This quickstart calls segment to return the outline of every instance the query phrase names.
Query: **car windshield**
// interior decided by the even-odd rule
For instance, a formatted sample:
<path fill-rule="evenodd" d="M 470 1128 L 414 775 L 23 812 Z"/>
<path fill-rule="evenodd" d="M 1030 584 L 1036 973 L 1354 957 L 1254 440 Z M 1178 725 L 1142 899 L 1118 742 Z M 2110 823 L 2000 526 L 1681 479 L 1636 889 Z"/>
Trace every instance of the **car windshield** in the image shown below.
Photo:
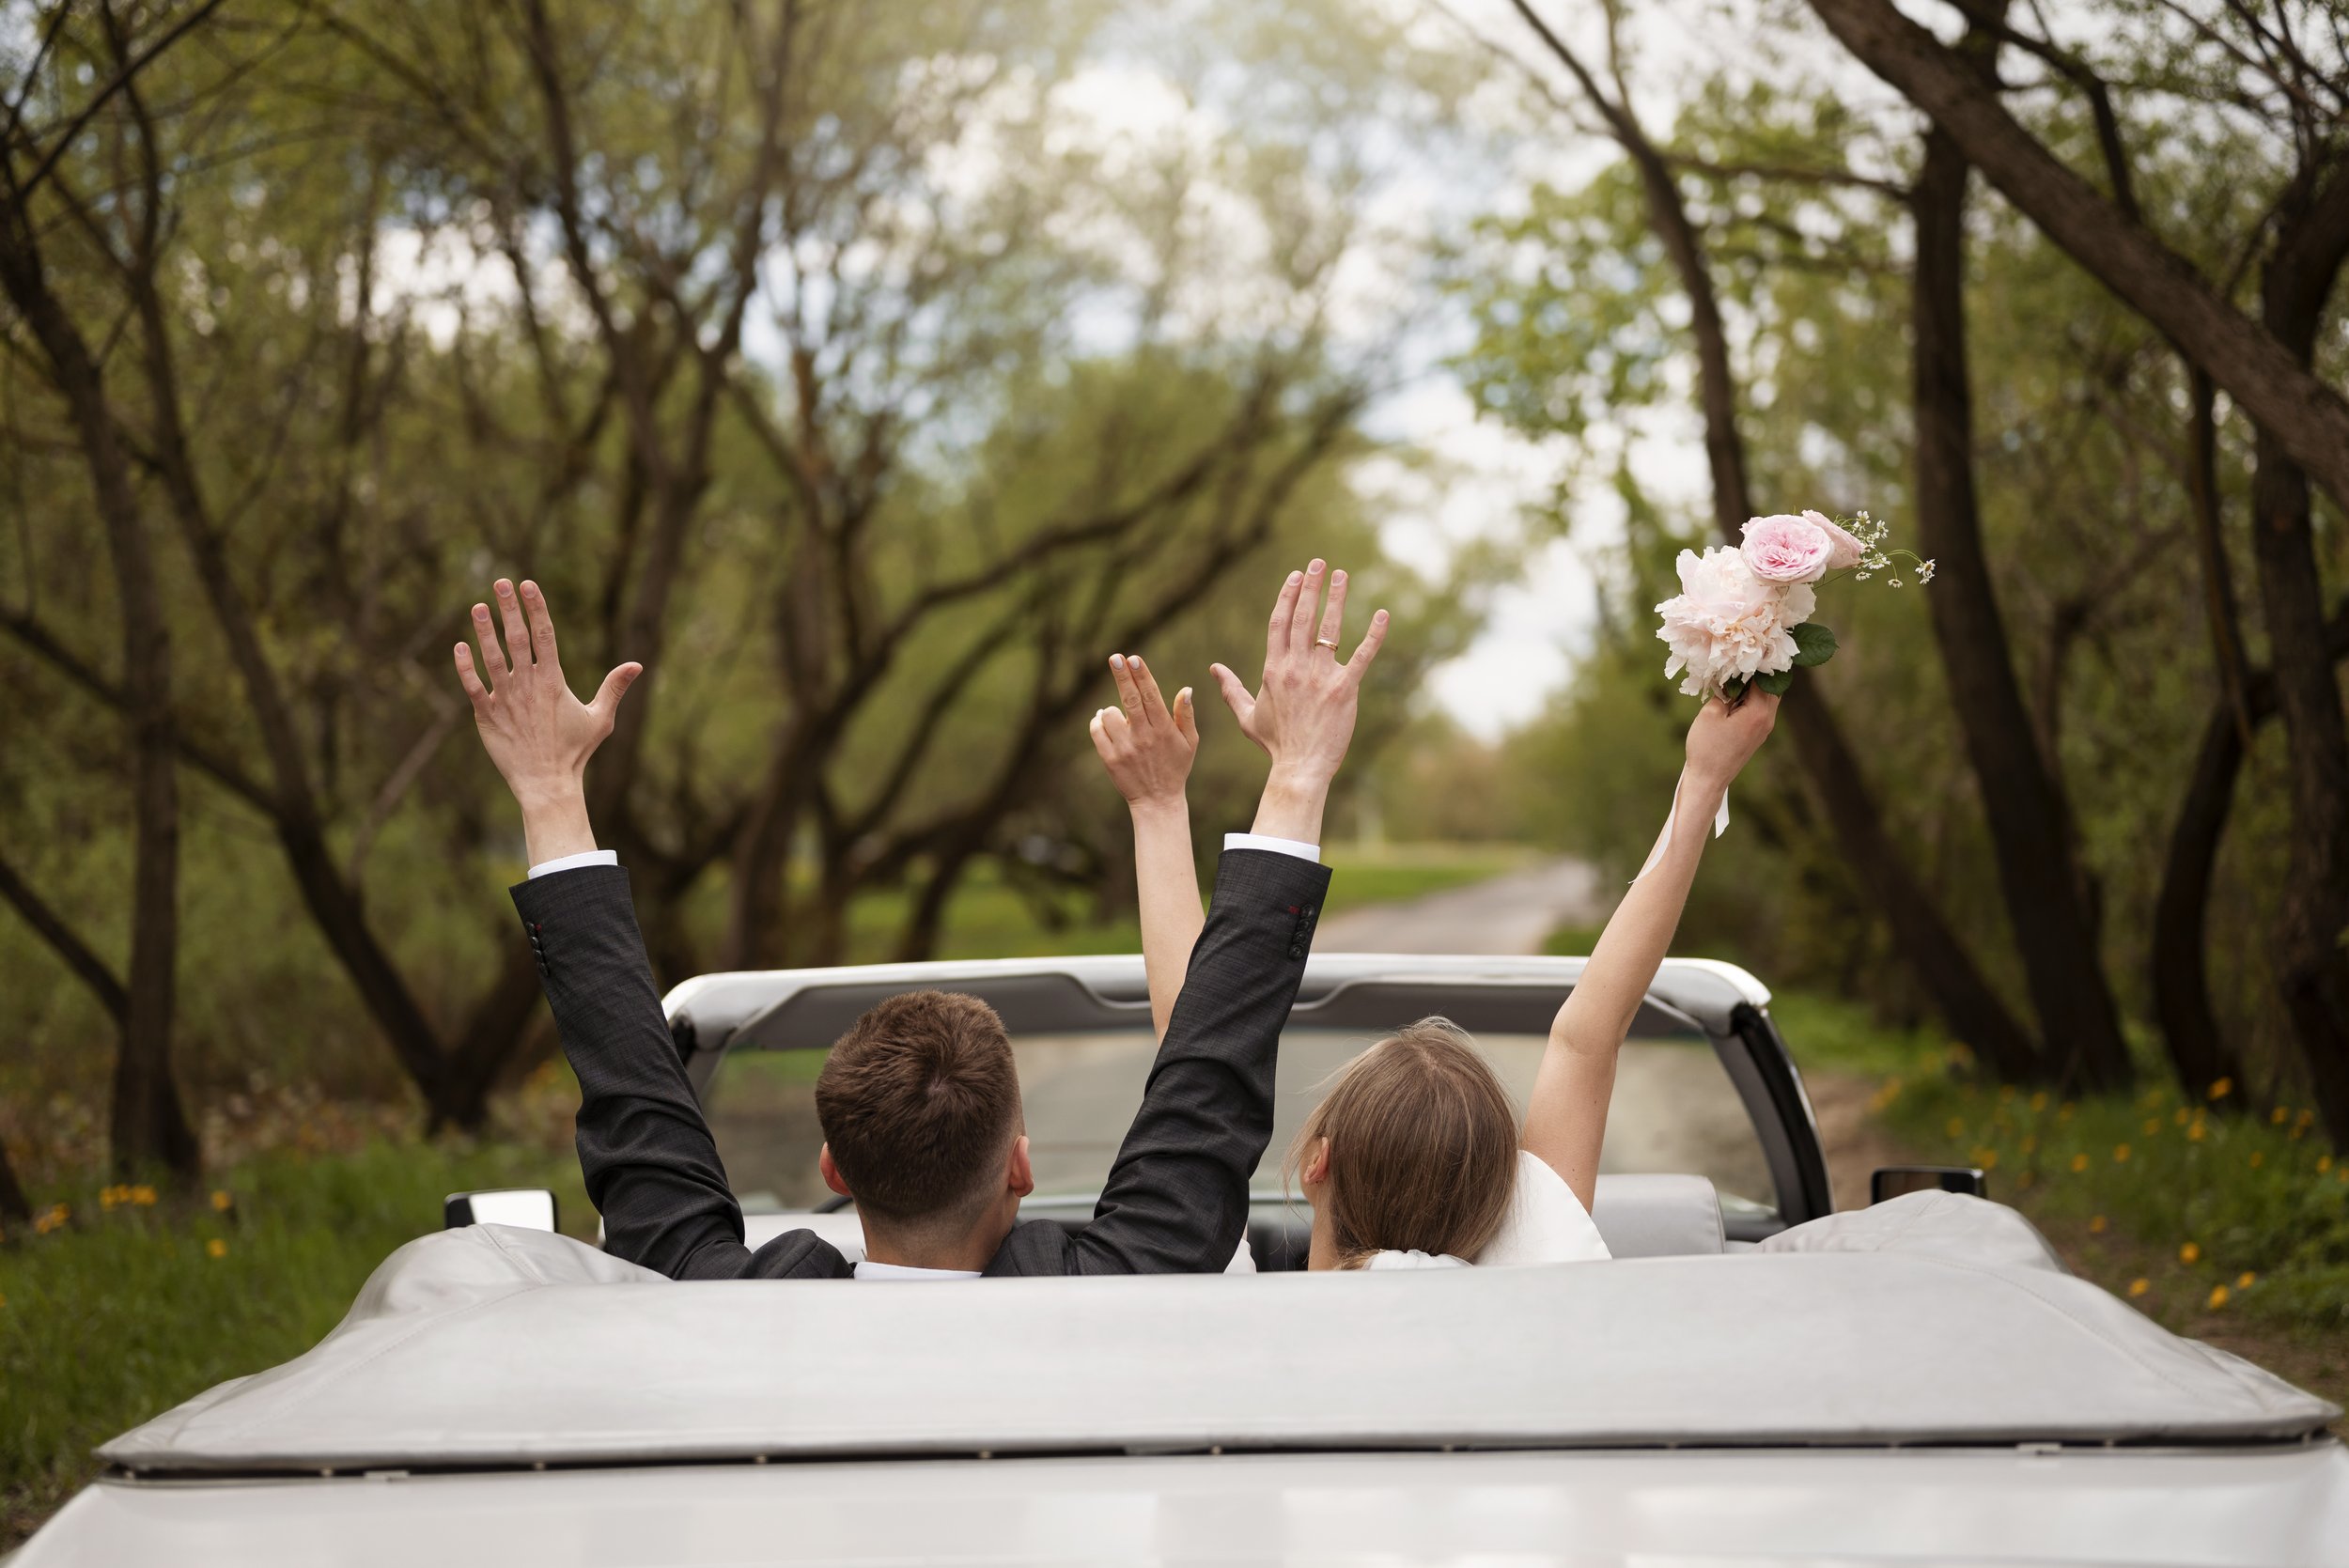
<path fill-rule="evenodd" d="M 1604 1173 L 1689 1172 L 1711 1178 L 1729 1211 L 1775 1212 L 1765 1156 L 1746 1109 L 1708 1041 L 1690 1037 L 1634 1040 L 1623 1048 L 1601 1164 Z M 1140 1098 L 1156 1046 L 1146 1031 L 1024 1035 L 1014 1040 L 1039 1199 L 1097 1194 Z M 817 1050 L 742 1050 L 724 1057 L 705 1094 L 708 1114 L 734 1188 L 750 1213 L 807 1209 L 829 1196 L 816 1167 L 821 1135 L 814 1107 L 814 1083 L 824 1055 Z M 1353 1032 L 1293 1028 L 1281 1042 L 1274 1136 L 1253 1182 L 1258 1192 L 1280 1190 L 1282 1157 L 1330 1075 L 1376 1037 Z M 1521 1112 L 1546 1042 L 1539 1034 L 1487 1034 L 1477 1039 Z"/>

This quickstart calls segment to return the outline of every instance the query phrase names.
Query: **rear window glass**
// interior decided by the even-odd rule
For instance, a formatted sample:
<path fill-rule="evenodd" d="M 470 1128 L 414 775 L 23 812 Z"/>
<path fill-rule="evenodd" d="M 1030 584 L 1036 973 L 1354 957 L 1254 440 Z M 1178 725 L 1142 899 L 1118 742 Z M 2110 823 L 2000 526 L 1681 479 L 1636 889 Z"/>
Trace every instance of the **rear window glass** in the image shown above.
<path fill-rule="evenodd" d="M 1775 1210 L 1766 1159 L 1745 1107 L 1710 1045 L 1702 1038 L 1633 1040 L 1623 1048 L 1601 1166 L 1607 1173 L 1688 1172 L 1711 1178 L 1731 1212 Z M 1156 1045 L 1145 1032 L 1026 1035 L 1014 1040 L 1039 1197 L 1083 1197 L 1098 1192 L 1143 1092 Z M 824 1057 L 820 1050 L 750 1050 L 729 1053 L 720 1064 L 706 1094 L 707 1110 L 733 1186 L 750 1212 L 807 1209 L 829 1196 L 816 1167 L 822 1138 L 814 1105 L 814 1082 Z M 1253 1183 L 1260 1193 L 1279 1192 L 1281 1158 L 1329 1077 L 1376 1038 L 1362 1033 L 1299 1028 L 1284 1035 L 1277 1072 L 1276 1131 Z M 1539 1034 L 1489 1034 L 1477 1039 L 1521 1112 L 1546 1042 Z"/>

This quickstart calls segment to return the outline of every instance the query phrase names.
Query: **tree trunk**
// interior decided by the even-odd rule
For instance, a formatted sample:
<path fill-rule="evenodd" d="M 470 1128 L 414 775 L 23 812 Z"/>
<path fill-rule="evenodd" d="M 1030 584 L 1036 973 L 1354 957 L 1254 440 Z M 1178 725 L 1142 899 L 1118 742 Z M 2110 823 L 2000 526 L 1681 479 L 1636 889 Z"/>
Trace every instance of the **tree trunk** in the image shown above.
<path fill-rule="evenodd" d="M 134 830 L 131 948 L 109 1123 L 112 1165 L 118 1177 L 156 1169 L 188 1177 L 199 1170 L 199 1151 L 175 1079 L 171 1061 L 178 929 L 179 805 L 168 632 L 145 522 L 128 480 L 127 459 L 97 363 L 48 286 L 30 214 L 10 203 L 0 207 L 0 283 L 48 357 L 82 451 L 114 570 L 122 629 L 124 698 L 129 729 Z"/>
<path fill-rule="evenodd" d="M 1955 53 L 1885 0 L 1809 0 L 1813 12 L 1858 58 L 1952 136 L 1968 161 L 2092 277 L 2172 339 L 2274 439 L 2277 449 L 2318 479 L 2336 500 L 2349 506 L 2349 403 L 2312 373 L 2304 359 L 2211 289 L 2193 267 L 2051 153 L 2010 116 L 1993 89 Z"/>
<path fill-rule="evenodd" d="M 2328 649 L 2307 477 L 2277 435 L 2263 425 L 2258 435 L 2258 472 L 2250 488 L 2254 556 L 2291 774 L 2293 848 L 2283 874 L 2283 905 L 2276 924 L 2279 985 L 2329 1135 L 2338 1145 L 2349 1145 L 2349 953 L 2341 945 L 2349 921 L 2349 732 L 2342 724 L 2342 697 Z M 2320 277 L 2289 255 L 2285 237 L 2279 235 L 2279 252 L 2263 281 L 2263 311 L 2270 330 L 2303 354 L 2310 353 L 2340 255 Z"/>
<path fill-rule="evenodd" d="M 2254 556 L 2290 771 L 2291 844 L 2275 940 L 2280 989 L 2327 1132 L 2337 1145 L 2349 1145 L 2349 952 L 2341 944 L 2349 921 L 2349 727 L 2345 727 L 2322 597 L 2308 475 L 2281 433 L 2259 424 L 2252 500 Z M 2261 287 L 2263 323 L 2302 365 L 2310 364 L 2329 295 L 2349 251 L 2349 163 L 2326 181 L 2308 177 L 2280 211 Z"/>
<path fill-rule="evenodd" d="M 2249 737 L 2277 712 L 2278 691 L 2271 672 L 2246 672 L 2232 693 L 2223 691 L 2208 721 L 2171 835 L 2156 902 L 2151 947 L 2153 986 L 2166 1048 L 2183 1084 L 2201 1093 L 2222 1078 L 2243 1082 L 2241 1063 L 2218 1027 L 2209 991 L 2205 933 L 2208 893 Z M 2335 662 L 2349 656 L 2349 606 L 2337 608 L 2327 624 L 2327 654 Z"/>
<path fill-rule="evenodd" d="M 33 1219 L 29 1202 L 14 1172 L 4 1144 L 0 1144 L 0 1220 L 14 1224 L 28 1223 Z"/>
<path fill-rule="evenodd" d="M 940 850 L 901 931 L 896 957 L 900 962 L 919 962 L 936 957 L 942 939 L 947 909 L 977 851 L 977 843 L 966 839 Z"/>
<path fill-rule="evenodd" d="M 508 943 L 499 972 L 473 1012 L 445 1063 L 440 1091 L 428 1107 L 431 1131 L 451 1126 L 468 1131 L 478 1130 L 488 1120 L 489 1101 L 528 1034 L 528 1026 L 538 1006 L 541 987 L 535 962 L 521 943 Z"/>
<path fill-rule="evenodd" d="M 1928 891 L 1910 875 L 1828 700 L 1813 678 L 1797 681 L 1782 707 L 1797 751 L 1857 881 L 1890 930 L 1895 946 L 1950 1030 L 2005 1079 L 2029 1079 L 2043 1072 L 2037 1045 L 1972 961 Z M 1519 10 L 1580 82 L 1641 174 L 1653 222 L 1688 297 L 1700 371 L 1700 390 L 1717 524 L 1725 538 L 1735 541 L 1753 511 L 1737 418 L 1737 390 L 1709 264 L 1666 162 L 1625 110 L 1609 102 L 1576 57 L 1522 3 Z"/>
<path fill-rule="evenodd" d="M 2191 1094 L 2203 1094 L 2222 1079 L 2242 1082 L 2241 1063 L 2220 1031 L 2210 997 L 2206 948 L 2206 915 L 2210 888 L 2243 757 L 2243 715 L 2223 695 L 2204 732 L 2170 837 L 2155 909 L 2150 946 L 2152 988 L 2165 1048 L 2179 1080 Z M 2273 685 L 2260 682 L 2272 712 Z M 2245 699 L 2255 700 L 2256 691 L 2247 682 Z"/>
<path fill-rule="evenodd" d="M 1983 540 L 1972 467 L 1972 428 L 1965 309 L 1965 216 L 1970 170 L 1954 139 L 1937 127 L 1928 132 L 1921 174 L 1911 196 L 1916 230 L 1912 312 L 1917 512 L 1924 551 L 1937 561 L 1939 574 L 1926 598 L 1955 713 L 1987 819 L 1996 868 L 2051 1067 L 2064 1080 L 2105 1089 L 2126 1083 L 2133 1075 L 2119 1015 L 2104 973 L 2055 756 L 2042 752 L 2008 653 L 2009 642 Z M 1978 23 L 1968 33 L 1967 50 L 1985 72 L 1995 66 L 1996 39 Z"/>

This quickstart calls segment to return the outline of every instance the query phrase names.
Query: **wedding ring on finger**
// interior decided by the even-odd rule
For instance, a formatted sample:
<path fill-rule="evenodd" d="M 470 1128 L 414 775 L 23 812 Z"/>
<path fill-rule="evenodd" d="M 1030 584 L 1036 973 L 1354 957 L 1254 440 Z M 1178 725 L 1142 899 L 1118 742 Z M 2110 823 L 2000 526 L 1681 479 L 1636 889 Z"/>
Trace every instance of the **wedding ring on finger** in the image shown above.
<path fill-rule="evenodd" d="M 1335 656 L 1339 645 L 1336 640 L 1330 638 L 1317 638 L 1315 643 L 1315 646 L 1329 649 Z"/>

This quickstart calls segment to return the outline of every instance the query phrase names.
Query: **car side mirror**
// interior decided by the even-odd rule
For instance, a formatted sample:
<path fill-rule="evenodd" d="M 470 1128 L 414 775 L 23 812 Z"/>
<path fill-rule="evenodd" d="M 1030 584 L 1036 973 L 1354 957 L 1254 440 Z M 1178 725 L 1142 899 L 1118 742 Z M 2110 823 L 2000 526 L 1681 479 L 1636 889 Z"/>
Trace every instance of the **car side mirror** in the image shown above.
<path fill-rule="evenodd" d="M 1948 1166 L 1897 1166 L 1875 1169 L 1871 1178 L 1871 1204 L 1879 1203 L 1915 1192 L 1929 1191 L 1959 1192 L 1980 1198 L 1987 1197 L 1985 1172 L 1982 1168 Z"/>
<path fill-rule="evenodd" d="M 552 1233 L 558 1230 L 556 1195 L 548 1188 L 481 1190 L 450 1194 L 444 1199 L 443 1229 L 456 1229 L 482 1222 Z"/>

